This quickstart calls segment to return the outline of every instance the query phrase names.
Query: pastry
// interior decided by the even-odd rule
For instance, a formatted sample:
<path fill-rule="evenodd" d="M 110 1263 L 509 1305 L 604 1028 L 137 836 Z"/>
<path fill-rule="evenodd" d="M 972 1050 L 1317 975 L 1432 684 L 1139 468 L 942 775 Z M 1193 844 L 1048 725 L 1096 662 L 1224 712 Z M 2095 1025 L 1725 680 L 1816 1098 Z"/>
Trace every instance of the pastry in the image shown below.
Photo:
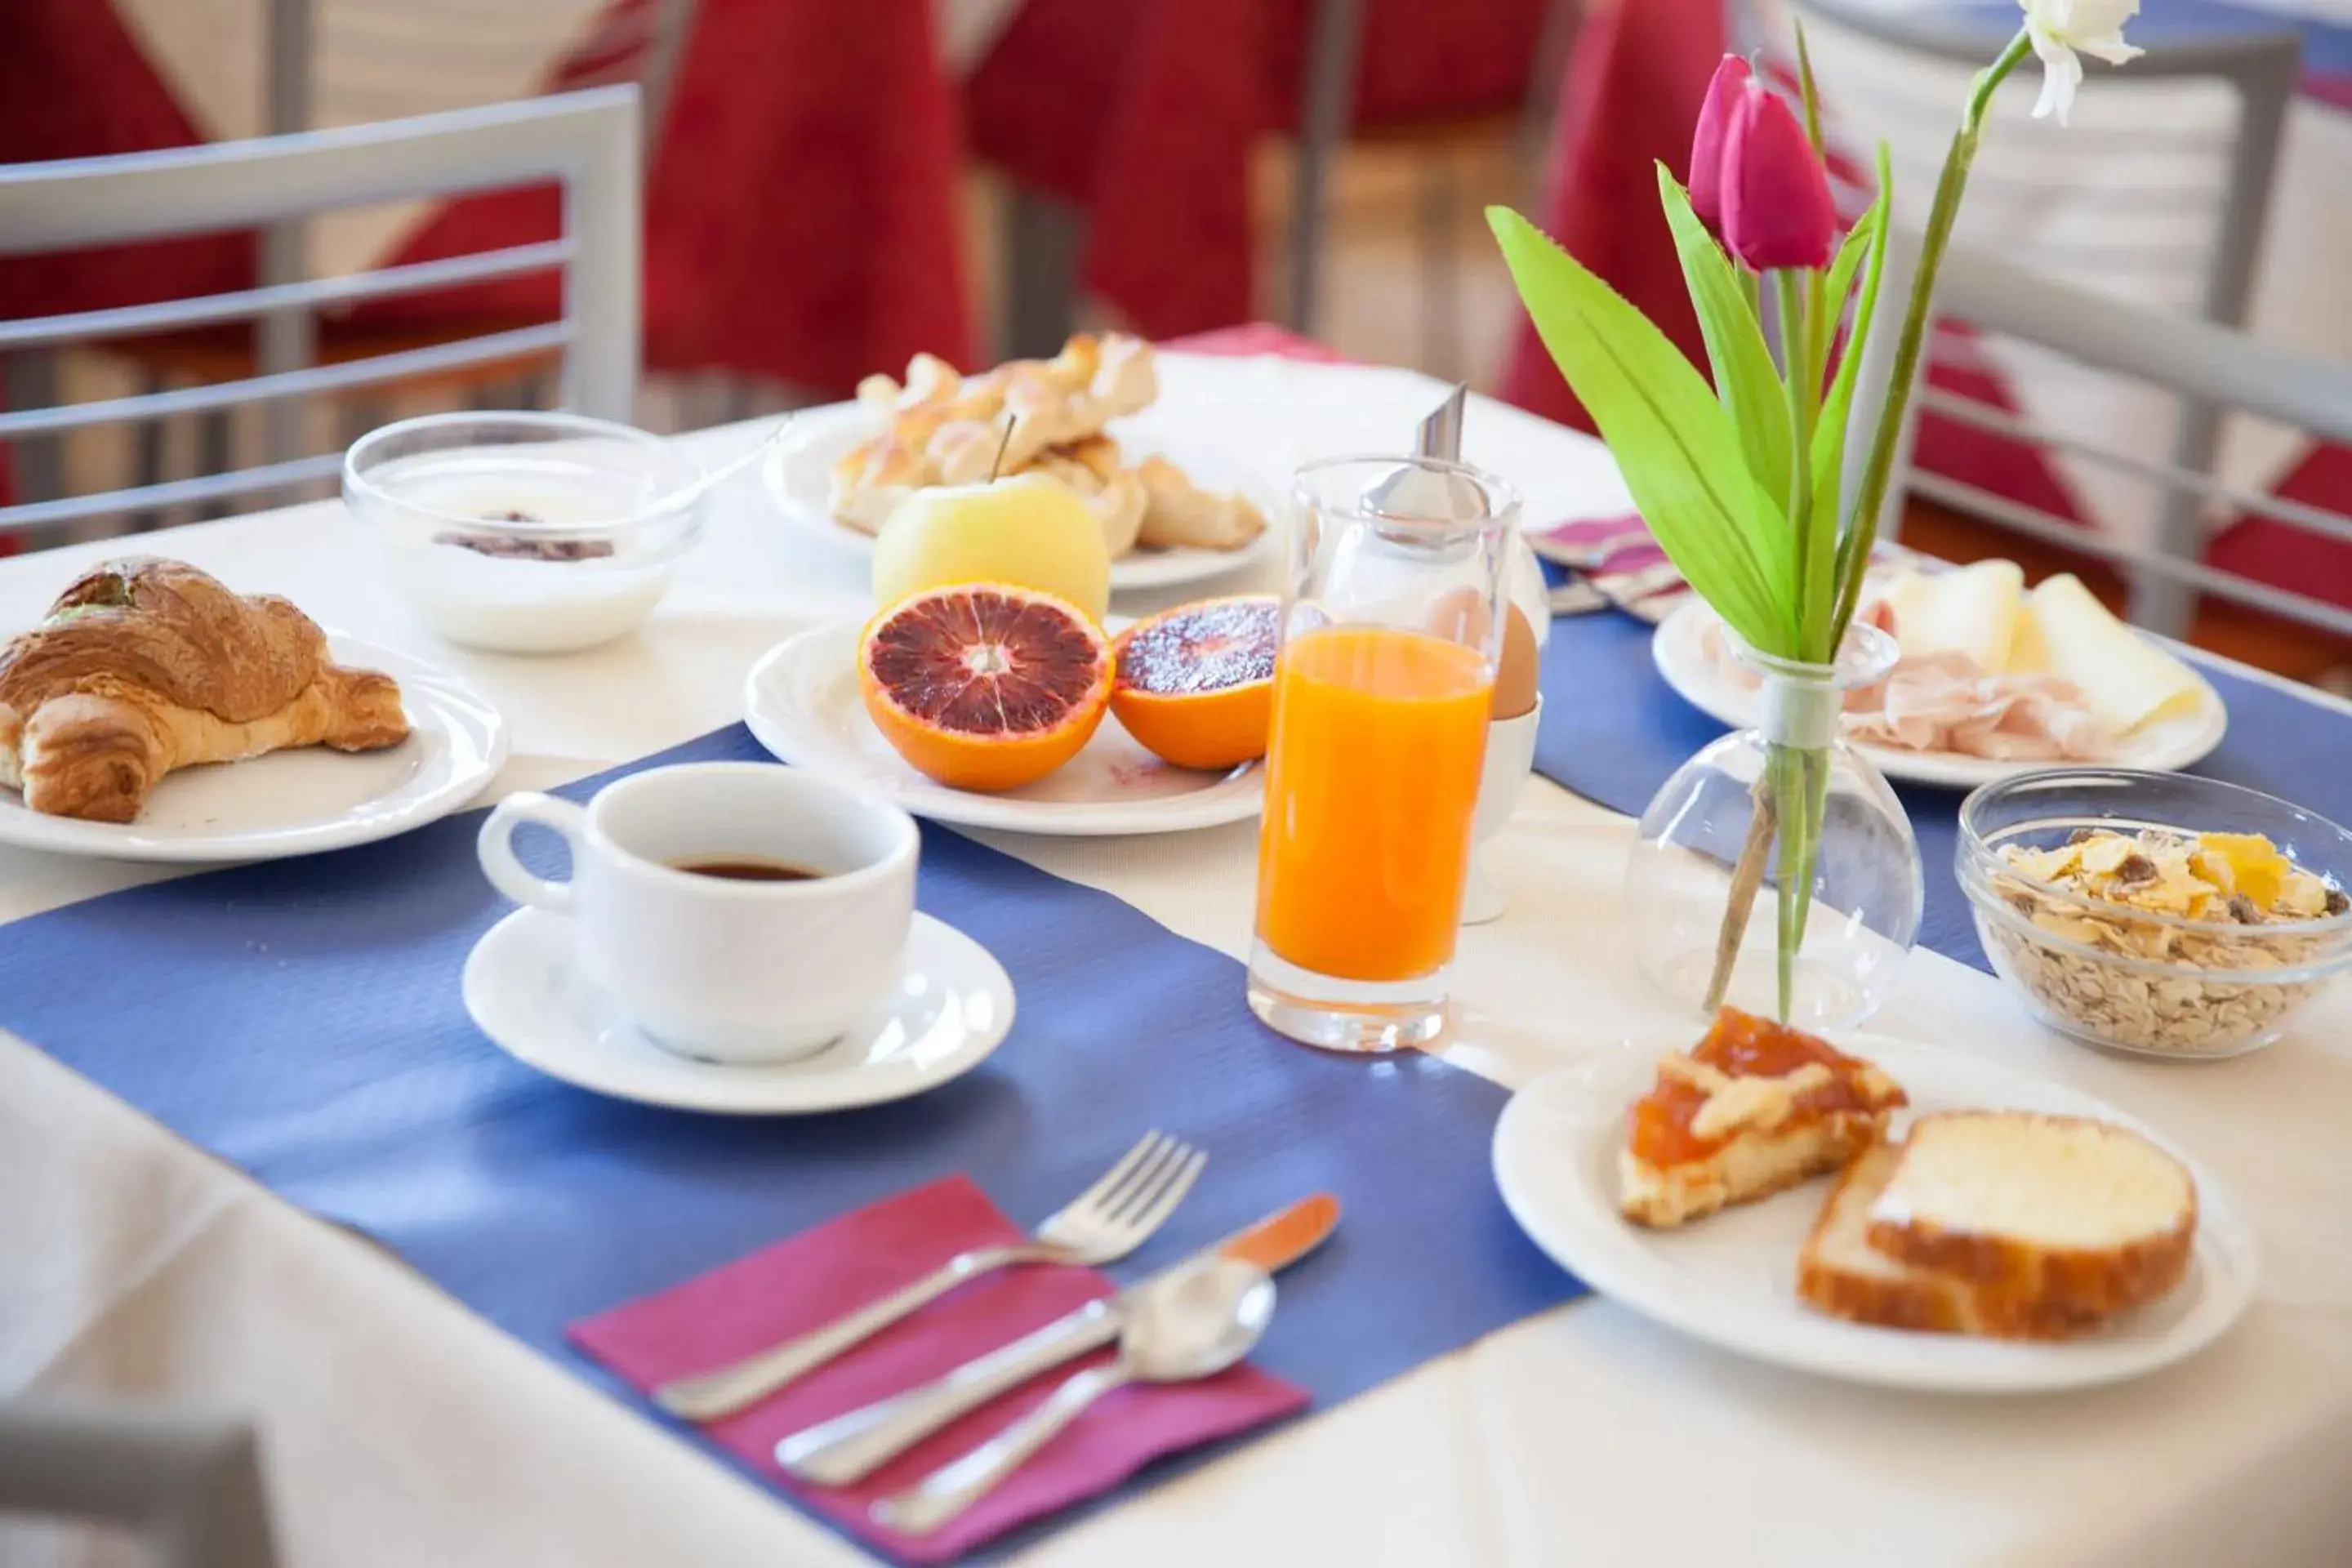
<path fill-rule="evenodd" d="M 1164 458 L 1127 467 L 1108 423 L 1148 407 L 1159 395 L 1153 348 L 1147 341 L 1117 334 L 1076 334 L 1054 359 L 1014 361 L 967 378 L 933 355 L 915 355 L 903 384 L 886 375 L 869 375 L 858 385 L 858 400 L 887 419 L 884 428 L 835 460 L 831 477 L 829 510 L 837 522 L 877 534 L 901 500 L 919 488 L 967 484 L 1032 471 L 1046 473 L 1078 492 L 1095 516 L 1114 561 L 1139 548 L 1234 550 L 1252 542 L 1265 527 L 1265 518 L 1245 500 L 1203 492 Z"/>
<path fill-rule="evenodd" d="M 157 782 L 173 768 L 246 758 L 284 748 L 319 744 L 353 752 L 399 744 L 410 733 L 397 686 L 387 675 L 334 666 L 320 628 L 283 597 L 238 595 L 192 565 L 148 557 L 111 561 L 83 574 L 57 599 L 44 623 L 0 647 L 0 785 L 19 789 L 28 808 L 46 814 L 113 823 L 134 821 Z"/>
<path fill-rule="evenodd" d="M 1219 496 L 1198 489 L 1177 466 L 1161 458 L 1146 458 L 1137 468 L 1150 500 L 1142 520 L 1139 542 L 1151 549 L 1195 548 L 1220 551 L 1238 550 L 1255 540 L 1267 525 L 1262 512 L 1239 495 Z"/>
<path fill-rule="evenodd" d="M 1890 1112 L 1906 1103 L 1903 1090 L 1874 1065 L 1838 1051 L 1819 1038 L 1727 1006 L 1691 1052 L 1668 1055 L 1658 1065 L 1654 1087 L 1632 1108 L 1627 1142 L 1620 1156 L 1620 1209 L 1632 1221 L 1670 1228 L 1733 1204 L 1750 1202 L 1841 1166 L 1884 1135 Z"/>

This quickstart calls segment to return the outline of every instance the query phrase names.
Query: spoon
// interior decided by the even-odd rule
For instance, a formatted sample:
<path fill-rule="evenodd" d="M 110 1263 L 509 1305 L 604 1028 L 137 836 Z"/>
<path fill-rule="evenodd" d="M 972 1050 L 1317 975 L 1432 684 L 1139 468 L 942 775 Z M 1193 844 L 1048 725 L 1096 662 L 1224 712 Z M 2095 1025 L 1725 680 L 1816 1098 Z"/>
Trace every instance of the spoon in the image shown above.
<path fill-rule="evenodd" d="M 1410 467 L 1402 467 L 1372 488 L 1368 498 L 1368 510 L 1411 520 L 1474 521 L 1486 515 L 1486 497 L 1481 488 L 1464 476 Z M 1463 424 L 1466 407 L 1466 386 L 1456 384 L 1444 402 L 1425 418 L 1416 432 L 1414 456 L 1453 462 L 1461 460 Z"/>
<path fill-rule="evenodd" d="M 663 502 L 664 511 L 683 511 L 698 502 L 720 484 L 750 468 L 767 454 L 781 439 L 792 425 L 793 416 L 789 414 L 751 449 L 692 483 Z"/>
<path fill-rule="evenodd" d="M 1134 1382 L 1171 1383 L 1208 1377 L 1243 1360 L 1262 1336 L 1273 1309 L 1276 1289 L 1266 1272 L 1238 1259 L 1211 1256 L 1134 1293 L 1115 1360 L 1068 1377 L 1048 1398 L 996 1436 L 929 1476 L 914 1489 L 875 1502 L 871 1515 L 887 1527 L 917 1535 L 932 1533 L 953 1521 L 1003 1480 L 1104 1394 Z"/>

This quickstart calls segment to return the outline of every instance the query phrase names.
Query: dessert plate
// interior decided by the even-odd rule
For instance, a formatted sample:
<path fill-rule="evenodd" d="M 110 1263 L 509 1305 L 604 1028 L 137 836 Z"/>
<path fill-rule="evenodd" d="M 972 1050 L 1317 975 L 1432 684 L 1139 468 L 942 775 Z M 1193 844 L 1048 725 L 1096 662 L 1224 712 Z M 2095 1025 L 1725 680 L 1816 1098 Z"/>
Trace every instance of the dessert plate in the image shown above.
<path fill-rule="evenodd" d="M 496 1045 L 530 1067 L 596 1093 L 678 1109 L 737 1115 L 816 1113 L 904 1099 L 950 1082 L 984 1060 L 1005 1038 L 1014 1016 L 1012 984 L 994 958 L 973 939 L 919 911 L 914 918 L 904 973 L 895 993 L 843 1037 L 814 1055 L 776 1066 L 719 1065 L 677 1054 L 652 1043 L 575 964 L 573 930 L 563 916 L 525 908 L 499 921 L 474 948 L 463 971 L 463 997 L 469 1015 Z"/>
<path fill-rule="evenodd" d="M 1218 579 L 1260 563 L 1274 550 L 1280 525 L 1280 509 L 1244 467 L 1217 451 L 1168 433 L 1149 410 L 1117 421 L 1112 428 L 1129 461 L 1157 454 L 1178 465 L 1199 486 L 1213 492 L 1245 494 L 1269 518 L 1269 527 L 1249 544 L 1230 552 L 1192 549 L 1134 552 L 1111 564 L 1110 584 L 1114 592 L 1174 587 Z M 788 433 L 761 468 L 763 487 L 795 531 L 870 556 L 875 544 L 871 536 L 834 520 L 829 510 L 833 466 L 851 449 L 881 429 L 881 416 L 862 405 L 849 402 L 795 415 Z"/>
<path fill-rule="evenodd" d="M 1856 1325 L 1803 1305 L 1795 1293 L 1798 1252 L 1830 1188 L 1827 1176 L 1670 1231 L 1643 1230 L 1617 1214 L 1617 1161 L 1627 1107 L 1650 1087 L 1658 1058 L 1688 1040 L 1635 1042 L 1602 1050 L 1521 1089 L 1503 1111 L 1492 1145 L 1495 1173 L 1507 1208 L 1534 1241 L 1565 1268 L 1625 1308 L 1719 1347 L 1780 1365 L 1862 1384 L 1955 1393 L 2020 1393 L 2098 1385 L 2142 1375 L 2191 1355 L 2225 1331 L 2251 1302 L 2258 1267 L 2252 1229 L 2212 1173 L 2138 1121 L 2088 1096 L 1950 1048 L 1924 1047 L 1881 1037 L 1855 1034 L 1835 1043 L 1884 1067 L 1909 1094 L 1912 1112 L 1973 1108 L 2018 1109 L 2095 1117 L 2134 1127 L 2182 1159 L 2196 1181 L 2200 1213 L 2189 1274 L 2169 1296 L 2077 1341 L 2037 1344 Z"/>
<path fill-rule="evenodd" d="M 16 792 L 0 787 L 0 843 L 61 854 L 152 862 L 194 863 L 281 858 L 359 845 L 413 830 L 460 808 L 489 784 L 506 761 L 509 736 L 501 715 L 476 689 L 457 677 L 388 648 L 336 633 L 328 641 L 337 663 L 383 671 L 398 680 L 413 732 L 401 745 L 373 753 L 342 753 L 318 747 L 276 752 L 252 759 L 174 771 L 159 783 L 137 821 L 121 826 L 47 816 L 29 810 Z"/>
<path fill-rule="evenodd" d="M 1702 601 L 1688 598 L 1659 625 L 1652 640 L 1653 661 L 1668 684 L 1687 701 L 1727 725 L 1743 729 L 1758 722 L 1761 704 L 1758 693 L 1737 683 L 1708 656 L 1704 635 L 1716 616 Z M 2095 761 L 2096 764 L 2175 772 L 2197 763 L 2221 744 L 2228 718 L 2221 696 L 2200 676 L 2200 701 L 2193 710 L 2150 724 Z M 1919 752 L 1865 744 L 1857 746 L 1888 778 L 1967 789 L 2014 776 L 2068 764 L 2048 760 L 1995 760 L 1947 752 Z"/>
<path fill-rule="evenodd" d="M 1263 797 L 1263 768 L 1255 762 L 1222 773 L 1197 772 L 1167 765 L 1147 751 L 1108 716 L 1076 757 L 1041 781 L 1000 795 L 968 792 L 935 783 L 908 765 L 875 728 L 866 710 L 855 667 L 859 626 L 846 622 L 803 633 L 777 646 L 756 665 L 745 682 L 747 724 L 763 746 L 781 760 L 881 792 L 914 816 L 950 824 L 1059 836 L 1141 835 L 1188 830 L 1244 820 L 1258 814 Z"/>

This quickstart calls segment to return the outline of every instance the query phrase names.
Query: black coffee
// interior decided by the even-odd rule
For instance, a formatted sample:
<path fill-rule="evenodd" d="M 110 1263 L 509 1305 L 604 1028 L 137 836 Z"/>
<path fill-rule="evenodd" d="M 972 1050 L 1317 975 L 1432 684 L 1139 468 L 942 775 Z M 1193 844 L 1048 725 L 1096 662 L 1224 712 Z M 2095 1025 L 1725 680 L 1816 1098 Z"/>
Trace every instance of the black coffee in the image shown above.
<path fill-rule="evenodd" d="M 750 881 L 794 881 L 820 879 L 824 873 L 783 862 L 740 857 L 686 858 L 669 862 L 674 868 L 702 876 Z"/>

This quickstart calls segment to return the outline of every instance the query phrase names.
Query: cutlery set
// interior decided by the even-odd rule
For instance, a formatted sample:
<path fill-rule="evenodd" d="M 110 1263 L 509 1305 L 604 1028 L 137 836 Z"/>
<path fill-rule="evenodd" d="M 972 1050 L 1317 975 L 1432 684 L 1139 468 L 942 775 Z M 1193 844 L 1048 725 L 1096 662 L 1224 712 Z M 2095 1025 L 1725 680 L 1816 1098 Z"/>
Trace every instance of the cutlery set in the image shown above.
<path fill-rule="evenodd" d="M 984 1496 L 1107 1394 L 1133 1382 L 1174 1383 L 1213 1376 L 1245 1358 L 1270 1321 L 1276 1291 L 1270 1276 L 1318 1247 L 1339 1221 L 1337 1199 L 1317 1194 L 1297 1202 L 1132 1287 L 1092 1302 L 937 1378 L 785 1436 L 774 1449 L 778 1465 L 797 1479 L 825 1486 L 853 1485 L 944 1426 L 1026 1382 L 1107 1344 L 1119 1347 L 1114 1360 L 1072 1375 L 1015 1424 L 871 1510 L 877 1522 L 916 1535 L 940 1530 Z M 963 1284 L 996 1269 L 1042 1263 L 1095 1267 L 1134 1252 L 1165 1223 L 1198 1179 L 1207 1156 L 1181 1142 L 1155 1131 L 1146 1135 L 1087 1191 L 1037 1226 L 1029 1241 L 965 1252 L 907 1287 L 811 1331 L 730 1364 L 657 1386 L 652 1397 L 666 1411 L 699 1423 L 716 1421 L 746 1409 Z"/>

